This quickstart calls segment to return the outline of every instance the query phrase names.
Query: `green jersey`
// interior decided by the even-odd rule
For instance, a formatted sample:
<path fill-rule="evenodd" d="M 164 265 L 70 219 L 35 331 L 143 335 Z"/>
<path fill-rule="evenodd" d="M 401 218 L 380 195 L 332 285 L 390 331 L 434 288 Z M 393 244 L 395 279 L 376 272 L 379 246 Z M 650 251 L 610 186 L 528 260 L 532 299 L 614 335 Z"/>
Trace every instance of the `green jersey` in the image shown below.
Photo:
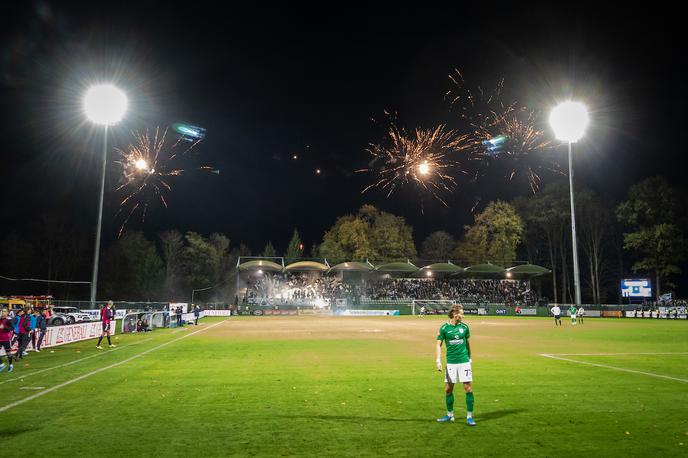
<path fill-rule="evenodd" d="M 447 364 L 457 364 L 466 363 L 470 360 L 467 343 L 470 334 L 469 327 L 465 324 L 460 322 L 455 325 L 448 322 L 442 325 L 437 335 L 437 340 L 444 341 L 446 346 L 446 360 Z"/>
<path fill-rule="evenodd" d="M 571 315 L 575 315 L 577 311 L 576 307 L 575 306 L 571 306 L 569 310 L 569 311 Z"/>

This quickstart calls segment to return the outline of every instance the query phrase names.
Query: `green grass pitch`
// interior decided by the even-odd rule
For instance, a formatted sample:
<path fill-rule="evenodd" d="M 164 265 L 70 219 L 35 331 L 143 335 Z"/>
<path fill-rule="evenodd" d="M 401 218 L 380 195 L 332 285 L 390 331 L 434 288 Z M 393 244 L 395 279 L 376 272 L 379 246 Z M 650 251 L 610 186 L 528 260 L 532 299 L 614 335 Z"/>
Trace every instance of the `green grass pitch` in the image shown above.
<path fill-rule="evenodd" d="M 59 347 L 30 356 L 17 364 L 14 374 L 0 373 L 0 440 L 3 456 L 321 456 L 613 456 L 688 456 L 688 323 L 668 320 L 586 319 L 583 325 L 555 328 L 551 319 L 519 317 L 467 317 L 472 335 L 476 428 L 469 428 L 462 420 L 465 409 L 463 391 L 456 387 L 456 423 L 438 424 L 435 419 L 444 414 L 443 378 L 434 368 L 435 335 L 444 317 L 321 318 L 307 317 L 205 318 L 202 326 L 118 337 L 116 349 L 95 350 L 95 341 Z"/>

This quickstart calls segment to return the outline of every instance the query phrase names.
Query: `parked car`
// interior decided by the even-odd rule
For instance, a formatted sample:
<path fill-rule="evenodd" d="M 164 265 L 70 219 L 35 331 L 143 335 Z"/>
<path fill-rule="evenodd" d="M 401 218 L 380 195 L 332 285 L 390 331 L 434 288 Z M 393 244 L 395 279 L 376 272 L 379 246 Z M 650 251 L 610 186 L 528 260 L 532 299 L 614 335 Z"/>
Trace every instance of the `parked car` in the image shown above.
<path fill-rule="evenodd" d="M 61 326 L 69 323 L 69 322 L 71 318 L 68 316 L 64 314 L 60 313 L 53 313 L 49 319 L 48 320 L 48 326 Z"/>
<path fill-rule="evenodd" d="M 56 322 L 59 321 L 64 321 L 60 324 L 73 324 L 83 322 L 87 322 L 92 321 L 91 316 L 87 313 L 82 312 L 75 307 L 58 306 L 54 306 L 52 309 L 55 315 L 50 319 L 50 323 L 57 325 L 61 325 Z M 62 320 L 58 320 L 59 317 Z"/>

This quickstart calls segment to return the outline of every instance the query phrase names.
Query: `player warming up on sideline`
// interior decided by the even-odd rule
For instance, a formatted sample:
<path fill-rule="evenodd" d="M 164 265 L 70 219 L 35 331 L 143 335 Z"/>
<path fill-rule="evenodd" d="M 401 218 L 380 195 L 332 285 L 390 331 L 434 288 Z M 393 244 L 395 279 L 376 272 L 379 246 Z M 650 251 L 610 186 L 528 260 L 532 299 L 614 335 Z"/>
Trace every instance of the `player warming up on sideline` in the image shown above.
<path fill-rule="evenodd" d="M 14 368 L 13 365 L 13 359 L 11 351 L 11 341 L 14 327 L 11 320 L 8 317 L 8 310 L 3 308 L 0 314 L 0 349 L 4 349 L 5 355 L 8 360 L 8 365 L 2 362 L 2 358 L 0 356 L 0 372 L 4 371 L 5 368 L 8 367 L 8 372 L 12 372 Z"/>
<path fill-rule="evenodd" d="M 572 325 L 576 325 L 577 323 L 577 310 L 575 306 L 575 305 L 572 304 L 569 309 L 571 320 Z"/>
<path fill-rule="evenodd" d="M 562 326 L 561 317 L 561 310 L 559 306 L 555 304 L 550 310 L 550 311 L 554 317 L 555 321 L 555 326 Z"/>
<path fill-rule="evenodd" d="M 462 322 L 464 314 L 463 306 L 459 304 L 454 304 L 449 311 L 449 321 L 441 326 L 436 338 L 436 367 L 438 371 L 442 371 L 441 354 L 442 343 L 446 343 L 445 392 L 447 412 L 445 416 L 436 421 L 441 422 L 454 422 L 454 397 L 453 393 L 454 385 L 458 382 L 463 383 L 467 409 L 467 425 L 472 426 L 477 425 L 473 419 L 474 395 L 472 391 L 472 385 L 471 350 L 469 341 L 470 335 L 469 327 Z"/>
<path fill-rule="evenodd" d="M 101 309 L 102 332 L 97 344 L 97 349 L 102 349 L 101 344 L 103 337 L 107 335 L 108 344 L 110 348 L 116 347 L 112 343 L 110 337 L 110 330 L 111 322 L 114 318 L 114 314 L 112 310 L 113 303 L 112 301 L 108 301 L 106 306 Z"/>

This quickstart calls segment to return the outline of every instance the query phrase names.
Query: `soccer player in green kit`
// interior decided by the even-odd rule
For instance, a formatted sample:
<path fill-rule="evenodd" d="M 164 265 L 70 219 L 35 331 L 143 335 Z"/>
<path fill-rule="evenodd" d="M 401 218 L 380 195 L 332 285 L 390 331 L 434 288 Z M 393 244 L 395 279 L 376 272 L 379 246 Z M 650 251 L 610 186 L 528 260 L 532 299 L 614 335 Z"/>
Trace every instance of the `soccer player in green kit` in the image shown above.
<path fill-rule="evenodd" d="M 467 425 L 472 426 L 477 425 L 473 419 L 474 395 L 472 391 L 472 385 L 471 350 L 469 341 L 470 333 L 469 327 L 462 322 L 464 314 L 463 306 L 459 304 L 454 304 L 449 311 L 449 321 L 442 325 L 437 335 L 436 352 L 436 366 L 438 371 L 442 371 L 441 354 L 441 347 L 444 341 L 446 346 L 445 391 L 445 398 L 447 410 L 447 414 L 436 421 L 441 422 L 454 422 L 454 397 L 453 393 L 454 385 L 458 382 L 463 383 L 466 398 L 467 414 Z"/>
<path fill-rule="evenodd" d="M 569 309 L 572 325 L 576 325 L 577 323 L 577 310 L 575 306 L 575 305 L 572 304 Z"/>

